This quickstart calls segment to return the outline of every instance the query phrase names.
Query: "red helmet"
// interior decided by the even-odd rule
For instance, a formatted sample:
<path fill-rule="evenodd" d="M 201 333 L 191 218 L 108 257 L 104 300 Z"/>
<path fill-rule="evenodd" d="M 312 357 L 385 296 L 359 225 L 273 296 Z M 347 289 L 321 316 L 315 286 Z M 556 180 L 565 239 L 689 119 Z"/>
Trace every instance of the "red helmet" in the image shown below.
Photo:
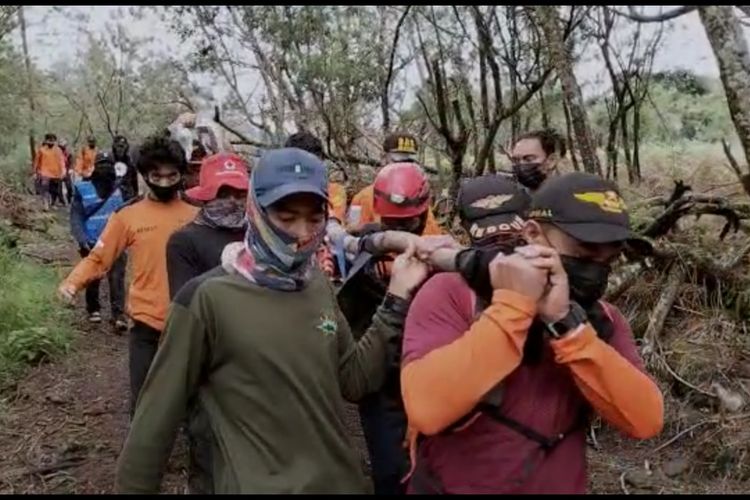
<path fill-rule="evenodd" d="M 430 195 L 430 188 L 428 180 L 423 170 L 418 164 L 410 162 L 402 162 L 398 163 L 392 163 L 382 168 L 376 177 L 374 184 L 374 210 L 380 217 L 399 218 L 405 218 L 418 216 L 424 213 L 429 207 Z"/>

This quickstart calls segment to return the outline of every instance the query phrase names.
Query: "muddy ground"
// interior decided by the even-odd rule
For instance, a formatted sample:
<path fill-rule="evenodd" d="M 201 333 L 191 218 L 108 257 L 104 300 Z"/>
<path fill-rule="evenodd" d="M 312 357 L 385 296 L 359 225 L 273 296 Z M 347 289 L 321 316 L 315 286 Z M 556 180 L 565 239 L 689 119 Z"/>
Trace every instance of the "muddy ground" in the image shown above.
<path fill-rule="evenodd" d="M 0 493 L 112 493 L 116 459 L 126 434 L 128 419 L 127 335 L 116 336 L 107 324 L 108 312 L 105 305 L 103 324 L 93 327 L 86 322 L 82 298 L 77 306 L 76 338 L 71 353 L 57 361 L 32 368 L 13 390 L 0 398 Z M 636 443 L 620 439 L 615 433 L 605 429 L 596 434 L 597 449 L 592 445 L 589 451 L 590 491 L 600 493 L 718 493 L 747 492 L 749 485 L 718 479 L 710 481 L 693 479 L 702 465 L 691 460 L 682 447 L 692 437 L 687 433 L 670 443 L 674 436 L 667 431 L 654 441 Z M 179 438 L 162 485 L 162 491 L 168 493 L 186 493 L 186 457 L 184 440 Z M 62 273 L 77 259 L 73 243 L 60 231 L 59 236 L 48 241 L 46 251 L 54 255 Z M 364 457 L 364 446 L 356 413 L 351 407 L 347 409 L 347 421 L 359 449 Z M 45 253 L 44 245 L 37 244 L 36 253 Z M 62 227 L 64 212 L 57 214 Z"/>

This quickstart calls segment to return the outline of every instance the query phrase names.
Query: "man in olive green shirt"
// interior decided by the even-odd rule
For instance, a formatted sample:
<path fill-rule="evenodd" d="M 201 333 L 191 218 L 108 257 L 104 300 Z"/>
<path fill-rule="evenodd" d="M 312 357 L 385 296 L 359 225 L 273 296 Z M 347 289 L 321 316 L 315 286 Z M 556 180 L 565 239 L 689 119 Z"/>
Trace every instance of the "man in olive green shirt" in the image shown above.
<path fill-rule="evenodd" d="M 174 299 L 160 347 L 141 392 L 126 444 L 118 462 L 117 490 L 123 492 L 158 493 L 163 472 L 189 400 L 197 395 L 207 415 L 212 433 L 211 461 L 214 493 L 366 493 L 369 487 L 360 466 L 359 457 L 342 420 L 344 400 L 354 401 L 382 386 L 388 360 L 395 358 L 411 293 L 426 277 L 428 268 L 414 257 L 413 247 L 395 260 L 388 292 L 365 335 L 355 343 L 328 281 L 314 263 L 314 254 L 325 232 L 327 199 L 325 165 L 309 153 L 291 147 L 267 152 L 253 171 L 248 202 L 248 230 L 245 242 L 228 245 L 223 255 L 223 266 L 187 282 Z"/>

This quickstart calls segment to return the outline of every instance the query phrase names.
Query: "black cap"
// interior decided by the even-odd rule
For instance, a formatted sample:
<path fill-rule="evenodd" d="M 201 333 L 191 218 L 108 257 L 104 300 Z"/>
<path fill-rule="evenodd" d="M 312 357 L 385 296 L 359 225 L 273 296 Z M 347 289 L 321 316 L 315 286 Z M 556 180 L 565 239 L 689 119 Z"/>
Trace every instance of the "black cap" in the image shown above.
<path fill-rule="evenodd" d="M 385 139 L 383 143 L 383 150 L 387 153 L 402 153 L 410 155 L 416 155 L 418 151 L 418 146 L 416 138 L 412 135 L 407 133 L 396 133 L 392 134 L 389 134 Z"/>
<path fill-rule="evenodd" d="M 510 178 L 497 175 L 488 175 L 480 177 L 470 178 L 464 180 L 459 190 L 457 203 L 462 226 L 467 231 L 474 242 L 495 234 L 520 231 L 523 226 L 524 218 L 530 206 L 530 196 L 523 190 Z"/>
<path fill-rule="evenodd" d="M 109 152 L 105 151 L 98 151 L 95 157 L 94 164 L 96 166 L 101 166 L 99 165 L 105 166 L 109 165 L 114 166 L 114 160 L 112 156 Z"/>
<path fill-rule="evenodd" d="M 548 179 L 532 196 L 532 205 L 529 218 L 537 221 L 551 223 L 575 239 L 587 243 L 606 243 L 627 242 L 633 238 L 630 228 L 627 208 L 615 184 L 592 174 L 576 172 Z"/>

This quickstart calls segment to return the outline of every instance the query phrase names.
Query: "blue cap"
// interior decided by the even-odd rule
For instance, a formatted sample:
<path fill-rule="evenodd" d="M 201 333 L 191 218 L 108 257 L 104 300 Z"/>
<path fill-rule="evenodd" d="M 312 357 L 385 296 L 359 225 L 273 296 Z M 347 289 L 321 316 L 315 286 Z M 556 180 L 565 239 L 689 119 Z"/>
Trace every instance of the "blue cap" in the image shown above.
<path fill-rule="evenodd" d="M 287 196 L 299 193 L 310 193 L 315 194 L 328 201 L 327 182 L 327 172 L 325 164 L 313 154 L 297 148 L 282 148 L 268 151 L 261 158 L 253 170 L 250 183 L 260 205 L 265 208 Z"/>

